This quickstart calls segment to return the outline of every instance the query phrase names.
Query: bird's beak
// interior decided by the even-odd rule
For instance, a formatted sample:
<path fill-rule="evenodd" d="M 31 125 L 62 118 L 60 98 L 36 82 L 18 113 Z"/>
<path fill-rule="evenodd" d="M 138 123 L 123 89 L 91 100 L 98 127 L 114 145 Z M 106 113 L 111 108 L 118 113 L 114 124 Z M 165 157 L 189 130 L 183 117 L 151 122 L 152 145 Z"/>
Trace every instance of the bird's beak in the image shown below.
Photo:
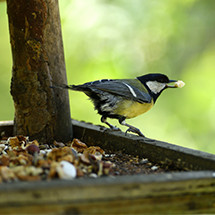
<path fill-rule="evenodd" d="M 179 80 L 178 81 L 176 80 L 169 80 L 169 83 L 167 84 L 166 85 L 167 88 L 182 88 L 185 84 L 183 81 Z M 172 83 L 173 83 L 175 84 L 173 85 L 168 85 Z"/>
<path fill-rule="evenodd" d="M 176 84 L 175 83 L 178 81 L 176 80 L 169 80 L 169 83 L 166 84 L 166 87 L 169 88 L 176 88 Z M 171 85 L 173 83 L 175 84 L 173 85 Z M 170 84 L 170 85 L 169 85 L 169 84 Z"/>

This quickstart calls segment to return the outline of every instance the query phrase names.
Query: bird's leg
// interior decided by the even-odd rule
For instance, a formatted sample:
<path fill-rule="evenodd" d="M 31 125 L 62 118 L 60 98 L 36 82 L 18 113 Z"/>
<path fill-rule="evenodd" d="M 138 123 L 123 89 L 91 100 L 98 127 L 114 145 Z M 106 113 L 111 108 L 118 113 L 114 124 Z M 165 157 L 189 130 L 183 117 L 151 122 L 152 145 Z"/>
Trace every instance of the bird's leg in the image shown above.
<path fill-rule="evenodd" d="M 127 133 L 128 132 L 132 132 L 138 134 L 140 136 L 145 137 L 138 128 L 135 127 L 126 123 L 124 118 L 123 120 L 119 120 L 119 122 L 120 124 L 128 127 L 128 128 L 125 133 L 126 135 Z"/>
<path fill-rule="evenodd" d="M 112 130 L 117 131 L 121 131 L 120 128 L 118 128 L 114 126 L 108 122 L 107 123 L 107 118 L 104 116 L 101 117 L 101 122 L 102 122 L 109 126 Z"/>

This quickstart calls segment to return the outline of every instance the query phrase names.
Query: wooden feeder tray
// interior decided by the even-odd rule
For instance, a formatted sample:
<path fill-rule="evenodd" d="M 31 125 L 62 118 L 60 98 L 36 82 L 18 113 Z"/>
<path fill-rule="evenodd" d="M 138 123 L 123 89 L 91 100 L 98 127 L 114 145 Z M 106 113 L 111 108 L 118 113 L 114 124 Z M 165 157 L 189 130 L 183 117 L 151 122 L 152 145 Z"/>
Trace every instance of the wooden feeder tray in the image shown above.
<path fill-rule="evenodd" d="M 151 214 L 171 214 L 175 213 L 180 214 L 215 213 L 215 155 L 174 145 L 159 141 L 140 137 L 133 135 L 126 135 L 124 133 L 111 131 L 102 127 L 78 121 L 72 120 L 74 136 L 89 145 L 98 146 L 105 150 L 116 151 L 122 151 L 123 153 L 147 158 L 151 161 L 165 167 L 171 166 L 172 169 L 181 171 L 171 171 L 166 173 L 148 174 L 131 175 L 111 177 L 91 178 L 80 178 L 69 181 L 61 180 L 30 182 L 24 182 L 4 183 L 0 184 L 0 198 L 1 214 Z M 4 132 L 8 136 L 12 136 L 13 122 L 0 122 L 0 132 Z"/>

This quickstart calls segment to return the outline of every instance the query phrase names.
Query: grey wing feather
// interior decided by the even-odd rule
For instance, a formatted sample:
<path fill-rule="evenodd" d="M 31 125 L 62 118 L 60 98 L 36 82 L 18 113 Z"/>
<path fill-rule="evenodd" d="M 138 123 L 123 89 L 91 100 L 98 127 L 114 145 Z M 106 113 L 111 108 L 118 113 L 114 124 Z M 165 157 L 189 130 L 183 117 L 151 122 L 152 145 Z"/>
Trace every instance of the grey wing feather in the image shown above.
<path fill-rule="evenodd" d="M 90 89 L 93 90 L 93 88 L 111 93 L 112 94 L 118 95 L 142 103 L 147 102 L 145 103 L 150 103 L 151 101 L 151 97 L 148 93 L 144 92 L 133 86 L 131 86 L 127 83 L 120 81 L 110 80 L 112 81 L 98 82 L 93 83 L 93 82 L 87 84 Z"/>

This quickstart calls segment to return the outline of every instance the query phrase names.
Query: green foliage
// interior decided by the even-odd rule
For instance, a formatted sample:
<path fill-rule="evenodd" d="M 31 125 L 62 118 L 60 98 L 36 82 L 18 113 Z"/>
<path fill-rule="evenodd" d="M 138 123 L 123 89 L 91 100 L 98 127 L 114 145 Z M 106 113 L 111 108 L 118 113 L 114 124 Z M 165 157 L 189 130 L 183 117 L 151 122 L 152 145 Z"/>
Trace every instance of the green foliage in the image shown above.
<path fill-rule="evenodd" d="M 0 27 L 1 31 L 0 36 L 0 84 L 0 120 L 12 120 L 13 118 L 13 113 L 14 111 L 12 98 L 10 95 L 10 82 L 11 76 L 12 60 L 10 47 L 9 36 L 9 32 L 7 20 L 6 6 L 6 2 L 0 2 Z"/>
<path fill-rule="evenodd" d="M 215 91 L 215 74 L 213 70 L 215 66 L 215 15 L 214 11 L 215 1 L 211 0 L 204 1 L 198 0 L 168 0 L 164 1 L 154 0 L 150 1 L 136 0 L 131 1 L 119 0 L 82 0 L 64 1 L 60 0 L 60 5 L 64 46 L 68 80 L 69 84 L 78 84 L 93 80 L 104 78 L 133 78 L 140 75 L 153 72 L 166 74 L 172 79 L 182 79 L 187 85 L 181 89 L 169 89 L 162 94 L 154 108 L 147 113 L 134 119 L 128 120 L 129 123 L 139 127 L 146 136 L 180 145 L 215 153 L 215 119 L 215 99 L 213 95 Z M 0 72 L 1 76 L 0 83 L 0 97 L 1 101 L 0 112 L 0 120 L 13 119 L 13 107 L 12 100 L 9 94 L 9 88 L 11 72 L 11 56 L 5 3 L 0 3 L 0 25 L 2 30 L 0 36 Z M 70 92 L 71 114 L 73 118 L 100 124 L 100 117 L 93 111 L 93 106 L 84 94 L 77 92 Z M 110 120 L 113 124 L 118 125 L 117 120 Z"/>

